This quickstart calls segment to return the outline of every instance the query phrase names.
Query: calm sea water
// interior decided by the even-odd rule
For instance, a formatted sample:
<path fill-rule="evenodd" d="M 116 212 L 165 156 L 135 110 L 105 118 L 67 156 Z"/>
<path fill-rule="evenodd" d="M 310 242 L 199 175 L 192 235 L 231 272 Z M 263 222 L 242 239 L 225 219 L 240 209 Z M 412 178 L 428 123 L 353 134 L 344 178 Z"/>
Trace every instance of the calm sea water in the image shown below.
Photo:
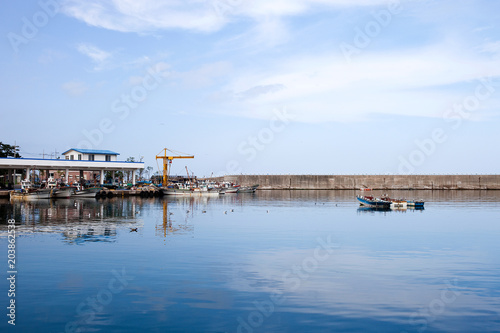
<path fill-rule="evenodd" d="M 260 191 L 255 194 L 226 195 L 219 198 L 178 199 L 172 198 L 118 198 L 99 200 L 67 200 L 26 203 L 0 202 L 0 247 L 3 275 L 7 277 L 7 218 L 15 218 L 17 227 L 16 327 L 7 324 L 8 284 L 5 278 L 0 281 L 2 312 L 0 330 L 26 332 L 427 332 L 500 332 L 500 191 L 413 191 L 388 193 L 394 196 L 426 200 L 425 210 L 381 211 L 359 210 L 354 191 Z"/>

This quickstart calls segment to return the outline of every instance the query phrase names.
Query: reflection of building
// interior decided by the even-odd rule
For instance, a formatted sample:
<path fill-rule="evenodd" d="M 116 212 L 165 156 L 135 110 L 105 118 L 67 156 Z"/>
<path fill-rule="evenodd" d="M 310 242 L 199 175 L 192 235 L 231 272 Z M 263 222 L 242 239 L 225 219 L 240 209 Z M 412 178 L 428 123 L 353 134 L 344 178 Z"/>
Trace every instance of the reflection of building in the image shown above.
<path fill-rule="evenodd" d="M 71 199 L 43 200 L 28 202 L 12 202 L 13 216 L 16 221 L 16 231 L 17 235 L 39 233 L 56 233 L 64 235 L 64 241 L 77 244 L 85 242 L 112 242 L 116 240 L 118 230 L 142 227 L 143 221 L 138 218 L 138 213 L 141 209 L 141 203 L 134 198 L 127 200 L 112 200 L 101 201 L 92 198 L 88 199 Z M 6 237 L 8 232 L 6 225 L 0 225 L 0 237 Z"/>

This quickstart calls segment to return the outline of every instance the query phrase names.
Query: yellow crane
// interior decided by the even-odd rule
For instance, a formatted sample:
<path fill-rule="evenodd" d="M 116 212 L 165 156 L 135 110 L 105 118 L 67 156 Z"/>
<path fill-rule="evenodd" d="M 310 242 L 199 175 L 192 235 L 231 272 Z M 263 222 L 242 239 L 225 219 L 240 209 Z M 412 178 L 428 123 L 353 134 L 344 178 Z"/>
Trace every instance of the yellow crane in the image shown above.
<path fill-rule="evenodd" d="M 168 179 L 173 158 L 174 159 L 179 159 L 194 158 L 194 155 L 190 155 L 180 152 L 176 151 L 166 148 L 165 148 L 156 156 L 156 160 L 161 159 L 163 159 L 163 186 L 168 186 Z"/>

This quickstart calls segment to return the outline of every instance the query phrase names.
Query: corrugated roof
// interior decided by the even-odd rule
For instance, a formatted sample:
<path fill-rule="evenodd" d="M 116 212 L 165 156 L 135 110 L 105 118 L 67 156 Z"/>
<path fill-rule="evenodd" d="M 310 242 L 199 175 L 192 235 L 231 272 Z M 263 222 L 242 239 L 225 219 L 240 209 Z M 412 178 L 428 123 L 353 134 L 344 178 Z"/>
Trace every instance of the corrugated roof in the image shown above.
<path fill-rule="evenodd" d="M 119 155 L 121 154 L 108 150 L 101 150 L 83 149 L 72 148 L 62 153 L 62 155 L 63 155 L 72 150 L 79 152 L 83 154 L 94 154 L 113 155 Z"/>

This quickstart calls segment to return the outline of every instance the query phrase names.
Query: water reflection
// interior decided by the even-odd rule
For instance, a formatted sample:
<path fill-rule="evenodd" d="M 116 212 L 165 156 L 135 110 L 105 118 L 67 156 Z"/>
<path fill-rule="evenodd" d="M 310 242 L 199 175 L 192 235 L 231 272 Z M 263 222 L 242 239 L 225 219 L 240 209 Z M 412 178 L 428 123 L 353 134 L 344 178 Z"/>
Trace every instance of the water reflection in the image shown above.
<path fill-rule="evenodd" d="M 158 236 L 164 237 L 183 234 L 183 235 L 194 234 L 194 228 L 193 221 L 195 217 L 206 213 L 209 206 L 215 207 L 219 204 L 226 203 L 232 199 L 229 196 L 224 198 L 222 196 L 217 198 L 211 197 L 164 197 L 159 200 L 162 207 L 162 219 L 161 223 L 157 223 L 155 227 L 155 234 Z"/>
<path fill-rule="evenodd" d="M 1 204 L 3 211 L 10 211 L 5 215 L 10 216 L 16 220 L 17 235 L 25 235 L 37 233 L 52 233 L 61 234 L 65 242 L 72 244 L 81 244 L 87 242 L 115 242 L 118 228 L 141 228 L 143 223 L 139 216 L 142 204 L 135 200 L 127 200 L 115 199 L 100 201 L 93 198 L 80 198 L 76 199 L 45 200 L 29 201 L 14 201 L 7 206 Z M 8 228 L 3 223 L 0 227 L 0 236 L 5 236 Z"/>
<path fill-rule="evenodd" d="M 500 191 L 395 191 L 387 193 L 394 197 L 421 198 L 426 201 L 426 211 L 375 211 L 358 207 L 354 191 L 260 191 L 254 194 L 227 195 L 216 198 L 118 198 L 99 200 L 74 200 L 18 203 L 0 202 L 1 217 L 16 217 L 20 231 L 33 236 L 21 238 L 19 245 L 23 252 L 23 284 L 18 296 L 26 320 L 20 321 L 21 331 L 62 332 L 68 322 L 82 319 L 78 314 L 79 305 L 91 295 L 104 295 L 113 271 L 124 271 L 134 279 L 95 315 L 97 319 L 84 327 L 86 331 L 133 332 L 195 331 L 200 332 L 235 332 L 243 322 L 253 326 L 262 317 L 262 325 L 239 331 L 270 332 L 382 332 L 498 331 L 499 282 L 500 226 L 497 222 L 500 205 Z M 272 301 L 277 294 L 284 297 L 282 303 Z M 2 219 L 0 230 L 5 235 L 6 226 Z M 330 237 L 338 246 L 330 248 Z M 85 246 L 65 246 L 69 243 Z"/>
<path fill-rule="evenodd" d="M 356 210 L 358 214 L 364 214 L 366 213 L 371 214 L 384 213 L 382 214 L 393 213 L 395 214 L 400 213 L 413 213 L 422 212 L 426 209 L 424 207 L 412 208 L 402 208 L 398 209 L 384 208 L 364 207 L 360 207 Z"/>

